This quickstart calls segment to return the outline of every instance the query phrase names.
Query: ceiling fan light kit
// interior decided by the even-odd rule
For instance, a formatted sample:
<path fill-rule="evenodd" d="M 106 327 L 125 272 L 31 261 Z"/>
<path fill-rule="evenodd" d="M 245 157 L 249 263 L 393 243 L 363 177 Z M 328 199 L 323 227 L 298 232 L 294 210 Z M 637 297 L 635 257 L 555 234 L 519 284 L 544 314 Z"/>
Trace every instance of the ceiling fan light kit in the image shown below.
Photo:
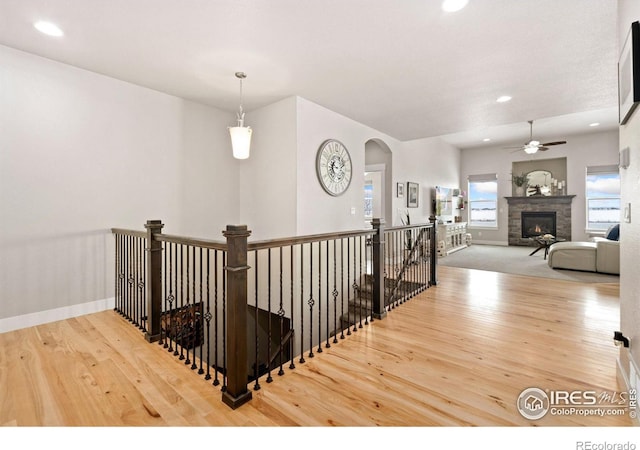
<path fill-rule="evenodd" d="M 516 148 L 516 151 L 524 150 L 524 152 L 531 155 L 536 153 L 539 151 L 544 151 L 548 150 L 548 146 L 552 146 L 566 144 L 566 141 L 557 141 L 544 143 L 540 143 L 540 141 L 533 139 L 533 121 L 531 120 L 527 122 L 530 124 L 530 135 L 529 142 L 522 146 L 516 147 L 505 147 L 508 148 Z"/>

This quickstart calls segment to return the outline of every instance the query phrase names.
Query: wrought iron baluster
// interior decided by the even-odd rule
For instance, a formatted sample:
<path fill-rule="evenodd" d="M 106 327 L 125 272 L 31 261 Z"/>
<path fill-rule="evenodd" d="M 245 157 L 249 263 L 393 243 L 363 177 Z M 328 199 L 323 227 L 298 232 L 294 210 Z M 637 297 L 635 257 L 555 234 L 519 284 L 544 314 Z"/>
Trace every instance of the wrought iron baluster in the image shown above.
<path fill-rule="evenodd" d="M 218 340 L 219 334 L 219 313 L 218 315 L 219 308 L 218 293 L 219 289 L 218 270 L 218 259 L 219 251 L 215 249 L 214 258 L 214 329 L 214 333 L 215 359 L 214 357 L 215 365 L 215 369 L 214 373 L 215 375 L 213 383 L 214 386 L 218 386 L 220 382 L 218 378 L 219 372 L 219 344 Z"/>
<path fill-rule="evenodd" d="M 174 335 L 175 345 L 174 356 L 178 356 L 181 352 L 178 350 L 182 343 L 179 329 L 181 325 L 179 321 L 180 317 L 180 311 L 182 310 L 184 294 L 184 260 L 183 249 L 184 245 L 180 243 L 179 250 L 180 273 L 179 277 L 178 300 L 176 303 L 175 320 L 175 337 Z"/>
<path fill-rule="evenodd" d="M 204 315 L 204 318 L 206 322 L 206 347 L 207 351 L 206 364 L 207 369 L 206 370 L 205 380 L 210 380 L 211 378 L 210 367 L 211 369 L 211 355 L 210 332 L 210 324 L 212 317 L 210 306 L 210 267 L 211 249 L 207 249 L 206 252 L 206 311 Z"/>
<path fill-rule="evenodd" d="M 360 273 L 360 288 L 358 293 L 359 297 L 360 305 L 360 319 L 359 328 L 363 327 L 362 317 L 363 311 L 363 291 L 366 286 L 366 269 L 363 275 L 363 259 L 366 265 L 366 239 L 363 238 L 363 236 L 359 236 L 358 240 L 359 240 L 360 253 L 359 257 L 360 261 L 359 267 Z M 364 310 L 364 314 L 365 324 L 368 324 L 368 310 L 366 302 L 365 298 Z"/>
<path fill-rule="evenodd" d="M 347 238 L 347 258 L 346 262 L 347 268 L 347 291 L 349 292 L 348 296 L 350 296 L 350 281 L 351 277 L 350 273 L 351 261 L 351 238 Z M 351 303 L 351 299 L 348 299 L 347 312 L 347 335 L 351 335 L 351 316 L 350 318 L 352 308 Z M 354 313 L 355 315 L 355 308 Z"/>
<path fill-rule="evenodd" d="M 312 358 L 314 357 L 313 350 L 313 307 L 315 302 L 313 298 L 313 283 L 312 285 L 313 277 L 313 244 L 311 241 L 310 246 L 310 279 L 309 283 L 310 289 L 310 296 L 308 301 L 308 305 L 310 309 L 310 313 L 309 315 L 310 319 L 309 323 L 310 327 L 309 340 L 309 345 L 310 347 L 308 356 Z"/>
<path fill-rule="evenodd" d="M 277 313 L 279 318 L 280 331 L 279 342 L 279 368 L 278 375 L 280 376 L 284 375 L 283 364 L 283 352 L 284 326 L 284 316 L 285 314 L 283 300 L 283 247 L 280 245 L 279 250 L 279 308 Z"/>
<path fill-rule="evenodd" d="M 294 331 L 293 327 L 294 311 L 294 247 L 292 244 L 290 247 L 290 310 L 291 312 L 290 329 L 292 333 L 289 340 L 290 362 L 289 369 L 295 369 L 294 358 Z"/>
<path fill-rule="evenodd" d="M 146 238 L 139 238 L 140 257 L 141 273 L 139 280 L 138 288 L 140 292 L 141 301 L 140 310 L 140 329 L 145 332 L 147 329 L 146 325 L 148 317 L 147 312 L 146 291 L 145 287 L 146 273 L 146 260 L 147 256 L 146 247 Z"/>
<path fill-rule="evenodd" d="M 223 351 L 222 359 L 225 370 L 222 375 L 223 381 L 222 391 L 226 391 L 227 381 L 226 373 L 226 369 L 228 366 L 227 362 L 226 343 L 226 329 L 227 325 L 226 302 L 226 273 L 224 273 L 222 277 L 222 318 L 223 332 L 222 330 L 223 343 L 222 347 Z M 223 268 L 226 267 L 226 256 L 227 254 L 226 251 L 222 253 L 222 264 Z"/>
<path fill-rule="evenodd" d="M 273 381 L 271 374 L 271 364 L 270 360 L 271 356 L 271 341 L 272 337 L 271 316 L 271 296 L 272 292 L 271 285 L 271 277 L 272 279 L 271 270 L 272 263 L 271 258 L 271 247 L 267 251 L 268 277 L 267 306 L 267 334 L 266 361 L 266 368 L 268 375 L 266 379 L 267 384 Z"/>
<path fill-rule="evenodd" d="M 300 339 L 300 356 L 299 363 L 305 363 L 304 354 L 304 311 L 305 309 L 302 304 L 304 297 L 304 244 L 300 244 L 300 324 L 301 328 Z"/>
<path fill-rule="evenodd" d="M 173 352 L 173 348 L 175 336 L 174 329 L 174 303 L 176 299 L 177 293 L 176 278 L 173 274 L 173 269 L 177 267 L 176 257 L 177 251 L 175 243 L 169 243 L 169 259 L 170 263 L 169 268 L 169 281 L 170 291 L 167 299 L 169 304 L 169 311 L 164 314 L 169 314 L 167 330 L 168 340 L 168 346 L 166 346 L 168 352 Z"/>
<path fill-rule="evenodd" d="M 202 291 L 203 287 L 202 270 L 202 260 L 203 250 L 201 246 L 199 249 L 199 284 L 198 282 L 199 290 L 199 301 L 195 313 L 195 335 L 194 352 L 192 369 L 197 369 L 196 360 L 196 344 L 199 344 L 199 353 L 200 367 L 197 373 L 201 374 L 205 371 L 202 368 L 203 343 L 200 335 L 202 331 L 201 329 L 202 319 L 202 308 L 203 302 Z"/>
<path fill-rule="evenodd" d="M 254 322 L 254 336 L 255 346 L 254 369 L 254 390 L 262 389 L 259 382 L 259 329 L 258 325 L 259 309 L 258 304 L 259 306 L 259 277 L 258 250 L 254 250 L 254 268 L 255 290 L 255 298 L 254 313 L 255 317 Z"/>
<path fill-rule="evenodd" d="M 341 238 L 340 243 L 340 254 L 341 252 L 340 261 L 340 283 L 341 303 L 341 307 L 340 326 L 341 334 L 340 338 L 345 339 L 344 331 L 344 327 L 342 322 L 344 315 L 345 300 L 344 295 L 345 292 L 344 283 L 344 238 Z"/>
<path fill-rule="evenodd" d="M 337 298 L 339 293 L 337 290 L 337 239 L 333 239 L 333 289 L 332 293 L 333 297 L 334 313 L 334 326 L 333 339 L 333 343 L 337 343 L 338 320 L 337 311 Z"/>
<path fill-rule="evenodd" d="M 318 347 L 317 352 L 322 354 L 322 338 L 321 334 L 322 330 L 322 315 L 321 311 L 322 301 L 322 244 L 319 240 L 318 245 Z"/>
<path fill-rule="evenodd" d="M 357 324 L 358 316 L 362 314 L 358 306 L 358 292 L 357 273 L 357 269 L 356 267 L 358 258 L 356 238 L 354 236 L 353 241 L 354 248 L 353 263 L 353 272 L 354 276 L 352 288 L 353 288 L 354 302 L 355 307 L 354 311 L 354 315 L 353 332 L 357 332 Z"/>

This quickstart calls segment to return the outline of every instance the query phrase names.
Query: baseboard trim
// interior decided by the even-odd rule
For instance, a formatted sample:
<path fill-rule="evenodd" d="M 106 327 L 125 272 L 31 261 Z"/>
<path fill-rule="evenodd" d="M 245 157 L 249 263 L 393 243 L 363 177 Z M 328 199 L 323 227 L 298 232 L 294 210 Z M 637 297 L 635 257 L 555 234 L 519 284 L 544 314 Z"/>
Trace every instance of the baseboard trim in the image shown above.
<path fill-rule="evenodd" d="M 624 391 L 629 392 L 631 388 L 630 381 L 626 371 L 622 365 L 623 364 L 620 357 L 616 358 L 616 373 L 618 381 L 621 386 L 624 386 Z M 640 418 L 636 416 L 631 419 L 635 427 L 636 426 L 640 426 Z M 640 373 L 637 370 L 637 366 L 631 358 L 630 352 L 628 356 L 630 362 L 635 368 L 637 373 Z M 638 411 L 638 408 L 635 410 Z"/>
<path fill-rule="evenodd" d="M 0 320 L 0 333 L 3 333 L 48 323 L 103 311 L 115 308 L 115 297 L 90 302 L 33 313 L 1 319 Z"/>
<path fill-rule="evenodd" d="M 488 241 L 473 239 L 471 243 L 471 245 L 475 244 L 484 245 L 507 246 L 509 246 L 508 242 L 500 241 Z"/>

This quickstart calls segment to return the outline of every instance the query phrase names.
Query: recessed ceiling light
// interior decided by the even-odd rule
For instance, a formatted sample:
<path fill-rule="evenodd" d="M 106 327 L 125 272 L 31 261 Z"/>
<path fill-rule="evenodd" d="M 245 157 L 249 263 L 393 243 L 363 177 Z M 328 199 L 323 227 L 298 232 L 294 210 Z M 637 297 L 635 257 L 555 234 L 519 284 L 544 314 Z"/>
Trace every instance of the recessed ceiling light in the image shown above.
<path fill-rule="evenodd" d="M 486 138 L 482 140 L 484 141 L 482 142 L 488 142 L 492 140 L 490 138 Z"/>
<path fill-rule="evenodd" d="M 595 127 L 600 125 L 600 123 L 596 122 L 589 124 L 590 127 Z"/>
<path fill-rule="evenodd" d="M 446 12 L 454 12 L 458 11 L 462 9 L 467 5 L 468 1 L 469 0 L 444 0 L 442 4 L 442 9 Z"/>
<path fill-rule="evenodd" d="M 510 96 L 505 95 L 500 97 L 495 100 L 499 103 L 502 103 L 510 101 L 513 98 Z"/>
<path fill-rule="evenodd" d="M 34 27 L 41 32 L 50 36 L 58 37 L 64 34 L 62 30 L 56 25 L 50 22 L 44 21 L 39 21 L 34 23 Z"/>

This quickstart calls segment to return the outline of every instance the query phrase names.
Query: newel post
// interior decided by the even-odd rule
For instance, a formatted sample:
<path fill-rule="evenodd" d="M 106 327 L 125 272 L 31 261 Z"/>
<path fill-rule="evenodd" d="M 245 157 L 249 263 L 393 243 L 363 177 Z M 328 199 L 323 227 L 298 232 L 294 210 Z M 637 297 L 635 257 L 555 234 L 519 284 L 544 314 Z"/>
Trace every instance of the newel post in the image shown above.
<path fill-rule="evenodd" d="M 437 220 L 435 215 L 431 215 L 429 218 L 432 228 L 429 233 L 430 239 L 430 285 L 437 285 L 437 224 Z"/>
<path fill-rule="evenodd" d="M 147 307 L 147 328 L 145 338 L 148 342 L 155 342 L 159 340 L 161 336 L 162 293 L 162 243 L 156 240 L 155 236 L 161 233 L 163 226 L 161 220 L 148 220 L 144 227 L 147 229 L 147 273 L 145 283 L 146 287 Z"/>
<path fill-rule="evenodd" d="M 247 303 L 247 272 L 249 268 L 247 264 L 247 241 L 250 234 L 246 225 L 228 225 L 223 233 L 227 241 L 227 260 L 225 268 L 227 276 L 227 323 L 226 350 L 227 360 L 226 387 L 222 392 L 222 401 L 234 410 L 252 398 L 252 393 L 247 389 L 248 379 Z"/>
<path fill-rule="evenodd" d="M 372 269 L 373 275 L 373 306 L 372 316 L 376 319 L 381 319 L 385 317 L 387 313 L 385 307 L 384 264 L 384 246 L 385 248 L 384 228 L 385 220 L 380 218 L 373 218 L 372 225 L 376 232 L 373 236 L 372 245 L 372 254 L 373 265 Z"/>

